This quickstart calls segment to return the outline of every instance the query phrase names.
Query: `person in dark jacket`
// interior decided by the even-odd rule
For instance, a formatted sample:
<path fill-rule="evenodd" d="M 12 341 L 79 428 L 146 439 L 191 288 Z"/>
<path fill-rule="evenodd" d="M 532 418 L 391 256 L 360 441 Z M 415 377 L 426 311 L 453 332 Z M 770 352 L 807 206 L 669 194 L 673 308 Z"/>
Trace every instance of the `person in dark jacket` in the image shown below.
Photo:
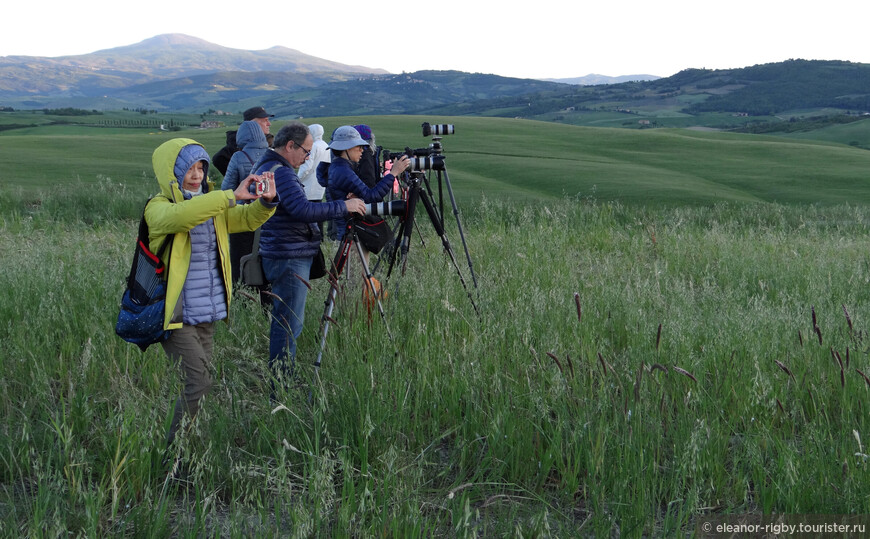
<path fill-rule="evenodd" d="M 329 147 L 332 151 L 331 162 L 328 171 L 327 187 L 328 199 L 333 200 L 344 200 L 350 197 L 360 198 L 366 203 L 380 202 L 389 191 L 392 186 L 396 176 L 400 175 L 409 165 L 408 157 L 403 155 L 392 164 L 391 172 L 381 177 L 373 187 L 367 186 L 358 175 L 354 166 L 360 161 L 364 147 L 368 147 L 369 143 L 362 139 L 359 133 L 354 127 L 348 125 L 339 127 L 335 130 Z M 346 221 L 342 216 L 336 219 L 337 239 L 341 240 L 344 236 Z"/>
<path fill-rule="evenodd" d="M 226 145 L 212 156 L 212 164 L 220 171 L 222 175 L 226 174 L 229 163 L 232 156 L 238 149 L 236 142 L 236 130 L 229 131 L 226 131 Z"/>
<path fill-rule="evenodd" d="M 222 176 L 226 175 L 230 161 L 234 153 L 240 149 L 236 142 L 236 137 L 237 131 L 226 131 L 226 145 L 217 152 L 212 158 L 212 164 L 220 171 Z M 243 112 L 243 121 L 255 121 L 260 127 L 266 137 L 270 134 L 271 119 L 275 116 L 270 114 L 261 106 L 256 106 L 248 109 Z"/>
<path fill-rule="evenodd" d="M 364 124 L 353 126 L 359 133 L 362 139 L 368 143 L 363 149 L 357 168 L 357 173 L 361 180 L 369 187 L 374 187 L 380 179 L 378 159 L 376 154 L 378 149 L 375 143 L 375 137 L 370 127 Z"/>
<path fill-rule="evenodd" d="M 274 140 L 274 147 L 266 151 L 255 167 L 256 174 L 273 171 L 278 203 L 275 215 L 262 225 L 259 249 L 266 278 L 271 283 L 273 297 L 269 349 L 269 366 L 273 376 L 273 397 L 276 379 L 285 383 L 291 378 L 296 349 L 296 341 L 302 330 L 308 288 L 307 280 L 313 258 L 320 248 L 322 237 L 318 222 L 339 217 L 345 218 L 349 213 L 365 214 L 365 204 L 359 199 L 340 199 L 322 203 L 309 201 L 295 171 L 310 155 L 313 139 L 307 126 L 299 122 L 291 122 L 280 129 Z"/>

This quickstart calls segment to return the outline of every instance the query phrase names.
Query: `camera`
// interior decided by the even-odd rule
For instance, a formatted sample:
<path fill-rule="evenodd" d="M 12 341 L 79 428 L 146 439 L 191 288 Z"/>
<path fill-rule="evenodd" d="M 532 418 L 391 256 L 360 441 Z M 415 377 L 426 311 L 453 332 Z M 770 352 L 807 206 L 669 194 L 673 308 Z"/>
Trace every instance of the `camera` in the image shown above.
<path fill-rule="evenodd" d="M 267 192 L 268 188 L 268 182 L 261 177 L 251 182 L 248 189 L 251 194 L 259 196 Z"/>
<path fill-rule="evenodd" d="M 390 152 L 384 149 L 383 155 L 384 162 L 389 161 L 394 161 L 404 156 L 408 155 L 406 151 L 398 152 Z"/>
<path fill-rule="evenodd" d="M 408 169 L 412 171 L 433 170 L 445 170 L 444 163 L 444 157 L 440 155 L 432 155 L 430 148 L 424 148 L 412 149 L 407 146 L 403 152 L 391 152 L 384 150 L 383 156 L 384 162 L 388 161 L 393 161 L 407 155 L 409 159 L 409 165 Z"/>
<path fill-rule="evenodd" d="M 260 196 L 269 191 L 269 183 L 274 180 L 274 173 L 270 171 L 266 171 L 258 175 L 254 176 L 254 178 L 251 182 L 248 187 L 249 192 L 253 195 Z"/>
<path fill-rule="evenodd" d="M 385 161 L 390 160 L 395 160 L 401 158 L 402 156 L 406 156 L 410 158 L 428 156 L 431 152 L 429 148 L 421 148 L 413 149 L 407 146 L 404 151 L 398 152 L 390 152 L 384 148 L 383 153 L 383 157 Z"/>
<path fill-rule="evenodd" d="M 425 121 L 422 125 L 423 136 L 438 135 L 450 135 L 454 134 L 454 125 L 450 124 L 438 124 L 432 125 Z"/>
<path fill-rule="evenodd" d="M 386 202 L 372 203 L 365 205 L 367 214 L 376 215 L 404 216 L 406 212 L 406 204 L 404 200 L 395 200 Z"/>

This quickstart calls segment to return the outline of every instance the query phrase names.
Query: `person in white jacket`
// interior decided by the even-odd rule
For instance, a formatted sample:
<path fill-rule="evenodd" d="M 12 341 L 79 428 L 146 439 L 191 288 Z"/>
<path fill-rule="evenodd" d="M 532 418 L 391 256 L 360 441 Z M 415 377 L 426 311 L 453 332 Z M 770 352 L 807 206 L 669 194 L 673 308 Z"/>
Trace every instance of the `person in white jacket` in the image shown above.
<path fill-rule="evenodd" d="M 326 189 L 318 183 L 316 176 L 316 172 L 318 165 L 322 162 L 331 162 L 331 153 L 328 148 L 328 144 L 323 139 L 324 129 L 322 125 L 318 124 L 313 124 L 308 127 L 314 141 L 309 158 L 299 167 L 297 174 L 302 183 L 306 196 L 308 200 L 318 202 L 322 201 Z"/>

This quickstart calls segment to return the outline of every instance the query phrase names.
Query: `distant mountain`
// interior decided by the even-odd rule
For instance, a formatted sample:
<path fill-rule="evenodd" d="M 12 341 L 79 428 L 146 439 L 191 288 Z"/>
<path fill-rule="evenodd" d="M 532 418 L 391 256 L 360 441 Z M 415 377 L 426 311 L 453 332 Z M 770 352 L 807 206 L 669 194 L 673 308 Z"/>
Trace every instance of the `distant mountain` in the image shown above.
<path fill-rule="evenodd" d="M 279 116 L 291 117 L 321 115 L 401 113 L 479 99 L 491 99 L 553 89 L 564 85 L 552 82 L 449 71 L 393 75 L 383 70 L 342 64 L 310 56 L 288 48 L 276 47 L 260 51 L 248 51 L 223 47 L 184 34 L 167 34 L 148 39 L 136 44 L 99 51 L 90 54 L 55 58 L 14 56 L 0 57 L 0 105 L 16 108 L 71 108 L 102 110 L 126 108 L 163 111 L 200 112 L 211 109 L 237 112 L 256 104 L 265 105 Z"/>
<path fill-rule="evenodd" d="M 766 121 L 775 121 L 774 115 L 793 112 L 796 116 L 817 110 L 821 114 L 851 114 L 858 117 L 870 112 L 870 65 L 845 61 L 801 60 L 797 59 L 736 69 L 717 70 L 687 69 L 669 77 L 652 80 L 593 86 L 563 85 L 548 91 L 447 105 L 426 113 L 452 115 L 458 114 L 517 117 L 582 123 L 583 114 L 608 112 L 624 115 L 626 123 L 637 126 L 640 118 L 695 117 L 705 113 L 726 113 L 728 117 L 749 118 L 738 123 L 750 122 L 754 116 L 764 116 Z"/>
<path fill-rule="evenodd" d="M 618 84 L 620 83 L 638 81 L 647 81 L 656 80 L 662 77 L 645 74 L 636 75 L 614 76 L 608 76 L 596 74 L 591 74 L 581 77 L 568 78 L 546 79 L 541 79 L 547 81 L 565 83 L 565 84 L 586 85 Z"/>
<path fill-rule="evenodd" d="M 238 112 L 252 105 L 263 105 L 280 118 L 384 114 L 469 115 L 512 117 L 586 125 L 644 128 L 705 126 L 723 129 L 782 130 L 785 123 L 791 130 L 859 119 L 870 113 L 870 65 L 843 61 L 795 60 L 724 70 L 687 69 L 665 79 L 643 74 L 609 78 L 599 75 L 548 81 L 455 71 L 422 71 L 392 75 L 382 70 L 333 62 L 282 47 L 253 51 L 226 48 L 183 34 L 165 34 L 134 44 L 84 55 L 53 58 L 17 56 L 0 57 L 0 108 L 114 110 L 125 108 L 166 112 L 201 113 L 211 110 Z"/>
<path fill-rule="evenodd" d="M 239 50 L 216 45 L 197 38 L 181 34 L 166 34 L 147 39 L 137 44 L 98 51 L 90 54 L 52 58 L 24 56 L 0 56 L 0 98 L 28 97 L 33 99 L 59 97 L 88 97 L 107 96 L 118 90 L 160 81 L 224 72 L 253 72 L 266 71 L 302 74 L 329 73 L 351 76 L 388 73 L 383 70 L 337 63 L 312 56 L 284 47 L 275 47 L 258 51 Z"/>
<path fill-rule="evenodd" d="M 198 75 L 167 80 L 160 80 L 128 87 L 109 93 L 113 98 L 131 104 L 137 104 L 132 108 L 144 108 L 150 110 L 184 110 L 195 112 L 211 109 L 223 109 L 229 111 L 239 111 L 254 105 L 261 105 L 273 95 L 284 95 L 290 92 L 308 90 L 327 83 L 357 79 L 361 75 L 337 72 L 322 72 L 300 73 L 281 71 L 268 71 L 248 72 L 232 71 Z"/>
<path fill-rule="evenodd" d="M 277 114 L 290 117 L 331 116 L 385 114 L 423 114 L 437 108 L 459 104 L 503 98 L 509 98 L 541 92 L 555 92 L 571 86 L 558 83 L 527 79 L 512 78 L 477 73 L 473 74 L 457 71 L 419 71 L 394 75 L 380 75 L 324 84 L 315 88 L 273 94 L 265 98 L 264 103 Z"/>
<path fill-rule="evenodd" d="M 790 110 L 828 108 L 865 113 L 870 112 L 870 65 L 843 61 L 824 61 L 790 60 L 784 62 L 751 66 L 746 68 L 713 71 L 705 70 L 686 70 L 671 78 L 672 84 L 678 84 L 680 88 L 706 91 L 710 97 L 686 107 L 685 112 L 694 114 L 706 112 L 733 111 L 759 116 L 776 114 Z"/>
<path fill-rule="evenodd" d="M 624 80 L 647 80 L 653 76 L 606 77 L 598 75 L 555 81 L 543 81 L 447 71 L 392 75 L 383 70 L 343 64 L 315 57 L 284 47 L 255 51 L 226 48 L 185 34 L 164 34 L 133 44 L 82 55 L 49 58 L 24 56 L 0 56 L 0 105 L 21 108 L 76 108 L 102 110 L 125 108 L 195 112 L 211 109 L 239 111 L 253 104 L 269 103 L 272 109 L 289 116 L 306 116 L 326 113 L 339 114 L 392 113 L 428 109 L 453 103 L 513 96 L 543 91 L 555 91 L 560 84 L 611 84 Z"/>

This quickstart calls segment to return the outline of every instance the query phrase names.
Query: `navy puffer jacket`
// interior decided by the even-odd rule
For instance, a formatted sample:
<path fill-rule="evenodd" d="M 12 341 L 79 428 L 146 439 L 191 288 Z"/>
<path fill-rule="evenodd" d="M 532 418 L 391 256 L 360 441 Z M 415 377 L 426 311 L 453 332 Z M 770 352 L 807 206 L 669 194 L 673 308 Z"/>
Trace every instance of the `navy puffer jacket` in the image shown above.
<path fill-rule="evenodd" d="M 312 202 L 307 199 L 302 184 L 292 166 L 278 153 L 269 148 L 255 167 L 255 173 L 260 174 L 274 169 L 278 205 L 275 214 L 261 226 L 260 253 L 262 257 L 274 259 L 295 258 L 305 258 L 314 256 L 319 249 L 322 237 L 318 222 L 344 217 L 346 213 L 346 206 L 343 200 L 331 202 Z"/>
<path fill-rule="evenodd" d="M 381 202 L 394 183 L 394 176 L 390 174 L 385 175 L 372 187 L 367 186 L 357 174 L 351 162 L 344 158 L 334 157 L 328 169 L 327 190 L 327 199 L 334 200 L 344 200 L 350 192 L 367 203 Z M 346 222 L 343 215 L 336 222 L 339 238 L 343 237 Z"/>

